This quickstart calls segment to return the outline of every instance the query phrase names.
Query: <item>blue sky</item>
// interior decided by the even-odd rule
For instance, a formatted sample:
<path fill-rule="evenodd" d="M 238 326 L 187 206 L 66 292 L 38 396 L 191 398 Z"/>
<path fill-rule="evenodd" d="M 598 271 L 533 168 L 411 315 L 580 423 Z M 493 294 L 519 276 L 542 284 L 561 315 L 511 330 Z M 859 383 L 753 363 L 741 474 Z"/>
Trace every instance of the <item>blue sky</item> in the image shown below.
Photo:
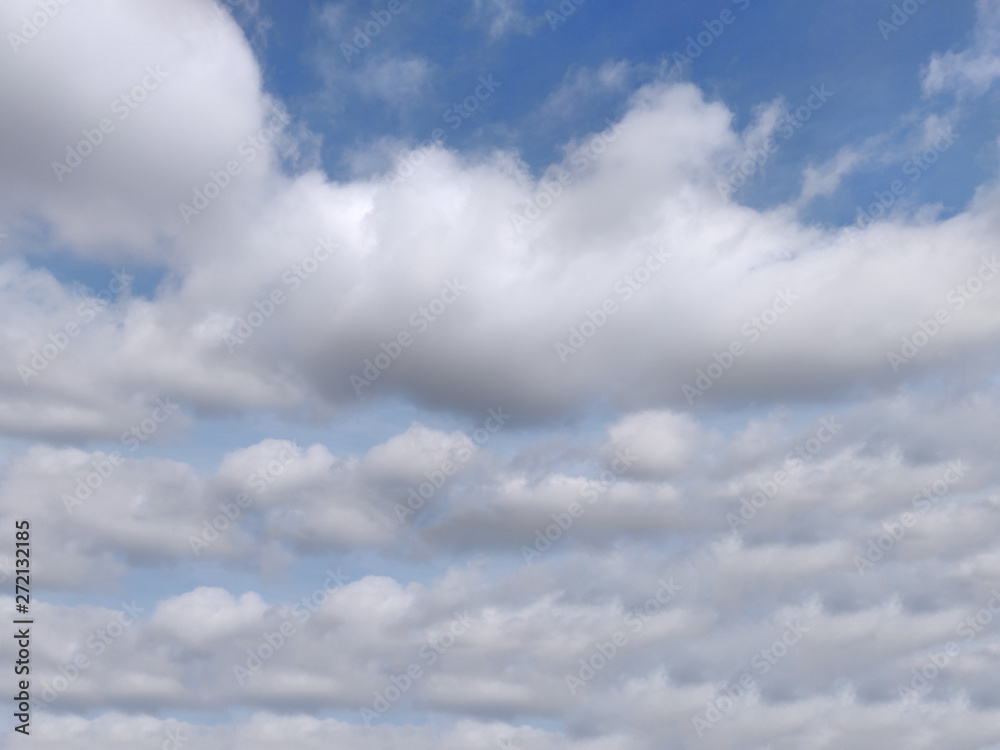
<path fill-rule="evenodd" d="M 448 140 L 461 150 L 515 148 L 536 173 L 556 159 L 565 141 L 599 129 L 606 119 L 620 116 L 628 89 L 607 91 L 571 112 L 545 114 L 545 100 L 576 73 L 614 61 L 626 62 L 635 69 L 632 84 L 650 80 L 726 9 L 737 17 L 702 53 L 677 73 L 732 109 L 737 128 L 749 123 L 754 107 L 780 96 L 793 103 L 806 98 L 812 85 L 827 85 L 837 97 L 785 147 L 768 175 L 755 183 L 751 201 L 777 203 L 798 189 L 801 162 L 828 160 L 842 147 L 886 132 L 903 139 L 906 115 L 943 104 L 922 101 L 918 72 L 930 55 L 967 46 L 975 18 L 974 2 L 961 2 L 917 14 L 897 31 L 880 32 L 877 21 L 891 19 L 891 6 L 870 2 L 848 2 L 831 9 L 794 2 L 741 1 L 726 5 L 639 3 L 626 8 L 586 2 L 553 29 L 544 14 L 557 12 L 558 4 L 525 2 L 523 13 L 536 26 L 532 34 L 509 33 L 495 40 L 466 3 L 441 3 L 432 8 L 409 5 L 366 47 L 346 61 L 340 48 L 380 5 L 348 2 L 340 6 L 345 31 L 335 32 L 316 23 L 321 8 L 261 2 L 261 10 L 273 23 L 266 46 L 256 50 L 269 72 L 265 86 L 307 121 L 311 130 L 324 136 L 322 159 L 325 170 L 334 178 L 348 175 L 344 155 L 384 137 L 418 143 L 443 124 L 441 113 L 470 94 L 480 75 L 493 75 L 504 88 Z M 340 70 L 359 71 L 369 58 L 390 55 L 419 56 L 430 68 L 417 102 L 374 104 L 361 92 L 329 85 L 316 70 L 323 63 Z M 967 201 L 994 161 L 987 118 L 970 125 L 963 143 L 944 166 L 948 177 L 935 180 L 924 201 L 943 201 L 955 212 Z M 888 168 L 853 179 L 840 196 L 816 210 L 816 221 L 850 223 L 856 206 L 896 171 Z M 976 108 L 996 111 L 995 97 Z"/>

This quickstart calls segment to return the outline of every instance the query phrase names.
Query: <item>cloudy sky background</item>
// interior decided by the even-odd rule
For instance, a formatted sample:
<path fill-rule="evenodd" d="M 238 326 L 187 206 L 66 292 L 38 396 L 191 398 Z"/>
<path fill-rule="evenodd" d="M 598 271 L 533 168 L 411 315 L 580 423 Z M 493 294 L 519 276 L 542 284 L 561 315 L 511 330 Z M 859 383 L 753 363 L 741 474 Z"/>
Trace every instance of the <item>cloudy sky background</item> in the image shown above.
<path fill-rule="evenodd" d="M 845 0 L 831 7 L 772 0 L 677 4 L 474 0 L 425 3 L 166 0 L 12 0 L 0 7 L 0 291 L 0 504 L 8 571 L 15 518 L 32 520 L 34 744 L 40 747 L 650 750 L 654 748 L 1000 748 L 1000 592 L 1000 480 L 995 459 L 1000 416 L 1000 185 L 1000 2 Z M 247 675 L 249 657 L 286 625 L 280 646 Z M 1 649 L 5 690 L 14 690 L 9 641 Z M 20 747 L 8 711 L 1 743 Z M 5 572 L 4 611 L 13 612 L 13 579 Z"/>

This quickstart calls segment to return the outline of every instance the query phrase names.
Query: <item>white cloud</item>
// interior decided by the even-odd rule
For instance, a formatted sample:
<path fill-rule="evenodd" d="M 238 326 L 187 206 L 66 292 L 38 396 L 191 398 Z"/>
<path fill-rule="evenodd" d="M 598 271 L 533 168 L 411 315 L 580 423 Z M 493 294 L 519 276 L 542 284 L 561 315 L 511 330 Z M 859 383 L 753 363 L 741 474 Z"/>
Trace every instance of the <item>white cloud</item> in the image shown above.
<path fill-rule="evenodd" d="M 2 188 L 5 220 L 29 213 L 47 222 L 58 240 L 72 245 L 77 253 L 94 257 L 138 257 L 150 262 L 183 262 L 191 246 L 181 241 L 165 259 L 160 241 L 180 235 L 184 227 L 178 216 L 177 203 L 191 200 L 192 190 L 209 180 L 209 171 L 224 169 L 227 160 L 238 159 L 239 143 L 259 130 L 267 115 L 268 101 L 261 91 L 261 74 L 241 30 L 228 14 L 218 14 L 211 3 L 195 0 L 138 6 L 116 0 L 101 0 L 97 3 L 64 6 L 54 21 L 15 53 L 17 64 L 2 67 L 0 85 L 5 100 L 16 104 L 0 126 L 0 138 L 20 145 L 0 154 L 0 167 L 8 177 Z M 50 164 L 67 160 L 67 147 L 76 148 L 87 130 L 99 144 L 61 183 Z M 2 28 L 20 28 L 22 16 L 37 6 L 30 0 L 5 4 L 0 16 Z M 228 194 L 245 194 L 260 177 L 264 159 L 243 166 L 244 176 L 229 188 Z M 100 122 L 106 119 L 114 130 L 101 135 Z"/>
<path fill-rule="evenodd" d="M 378 182 L 331 183 L 316 171 L 289 178 L 277 168 L 278 155 L 246 165 L 253 174 L 215 200 L 176 238 L 181 257 L 195 259 L 151 300 L 123 298 L 85 332 L 84 336 L 26 386 L 13 374 L 50 333 L 74 318 L 76 300 L 45 276 L 12 265 L 6 269 L 19 324 L 8 332 L 7 382 L 0 384 L 0 414 L 14 430 L 24 403 L 37 402 L 42 419 L 31 428 L 38 434 L 107 434 L 112 401 L 136 401 L 150 388 L 206 410 L 284 409 L 358 402 L 350 377 L 402 331 L 414 336 L 414 344 L 365 392 L 366 398 L 402 394 L 428 405 L 478 412 L 495 403 L 540 417 L 573 411 L 599 395 L 629 408 L 676 408 L 688 404 L 681 389 L 735 341 L 754 346 L 701 400 L 709 404 L 736 398 L 774 399 L 793 389 L 819 397 L 850 385 L 884 388 L 929 371 L 976 374 L 958 363 L 987 352 L 998 333 L 991 285 L 931 345 L 936 354 L 918 358 L 897 376 L 886 355 L 941 305 L 951 286 L 967 277 L 992 250 L 990 193 L 949 222 L 931 225 L 902 218 L 882 223 L 854 240 L 801 225 L 783 208 L 761 213 L 722 199 L 715 188 L 718 171 L 774 126 L 768 109 L 742 138 L 731 129 L 731 114 L 689 84 L 655 83 L 640 88 L 616 131 L 567 143 L 565 160 L 535 182 L 510 153 L 461 160 L 447 150 L 434 150 L 398 188 Z M 620 304 L 620 311 L 565 363 L 554 348 L 605 298 Z M 179 75 L 171 84 L 193 96 L 210 84 L 245 99 L 236 109 L 247 128 L 262 114 L 265 98 L 248 82 L 235 87 L 200 76 L 195 90 Z M 224 337 L 275 289 L 286 299 L 232 355 Z M 627 298 L 623 281 L 648 255 L 652 246 L 672 253 L 671 267 Z M 562 170 L 571 176 L 557 199 L 519 234 L 511 222 Z M 782 289 L 801 299 L 786 317 L 752 341 L 747 327 Z M 412 321 L 451 279 L 469 289 L 425 330 Z M 316 246 L 317 237 L 329 237 L 338 251 L 293 288 L 289 275 Z M 206 175 L 235 153 L 235 141 L 218 134 L 215 152 L 183 152 L 203 165 L 190 173 Z M 882 279 L 906 274 L 908 288 L 886 287 Z M 114 232 L 115 220 L 102 215 L 101 232 Z M 825 192 L 831 186 L 813 179 L 806 190 Z M 41 283 L 45 304 L 28 290 Z M 170 118 L 191 119 L 183 107 Z M 617 375 L 631 372 L 627 388 Z"/>
<path fill-rule="evenodd" d="M 925 94 L 933 94 L 948 90 L 954 91 L 961 95 L 983 95 L 1000 75 L 1000 3 L 995 0 L 977 0 L 977 21 L 972 46 L 958 52 L 935 53 L 923 74 L 922 84 Z"/>
<path fill-rule="evenodd" d="M 355 83 L 363 95 L 378 97 L 391 106 L 402 106 L 425 94 L 430 84 L 431 69 L 426 60 L 415 57 L 405 59 L 399 58 L 383 58 L 369 57 L 363 70 L 356 75 Z"/>
<path fill-rule="evenodd" d="M 598 68 L 580 67 L 567 72 L 559 88 L 549 95 L 539 109 L 540 115 L 544 118 L 555 120 L 572 120 L 580 114 L 581 109 L 612 96 L 620 96 L 625 94 L 634 75 L 633 67 L 625 61 L 616 61 L 608 60 Z"/>
<path fill-rule="evenodd" d="M 533 34 L 545 22 L 543 18 L 529 18 L 524 7 L 524 0 L 472 0 L 473 16 L 480 22 L 488 25 L 491 40 L 497 40 L 510 33 Z"/>
<path fill-rule="evenodd" d="M 149 628 L 161 630 L 187 649 L 203 651 L 219 645 L 225 639 L 231 638 L 242 631 L 247 631 L 249 625 L 256 624 L 267 610 L 267 606 L 256 592 L 248 592 L 237 598 L 223 589 L 200 587 L 193 591 L 161 602 L 150 619 Z"/>
<path fill-rule="evenodd" d="M 0 92 L 10 109 L 0 134 L 20 147 L 1 156 L 7 260 L 0 265 L 0 432 L 46 443 L 5 445 L 0 514 L 7 521 L 31 509 L 39 590 L 102 593 L 134 576 L 173 572 L 107 650 L 89 644 L 119 616 L 115 609 L 39 602 L 33 667 L 48 684 L 80 653 L 93 659 L 38 725 L 41 746 L 106 747 L 111 742 L 156 744 L 182 729 L 187 747 L 492 748 L 508 740 L 516 747 L 600 750 L 693 746 L 693 719 L 741 669 L 754 671 L 756 687 L 702 739 L 701 748 L 981 748 L 996 740 L 996 627 L 966 642 L 958 630 L 1000 587 L 1000 494 L 994 447 L 1000 412 L 993 382 L 1000 298 L 991 277 L 959 305 L 948 296 L 993 258 L 998 193 L 989 185 L 951 219 L 892 217 L 853 239 L 800 223 L 793 204 L 757 212 L 718 194 L 718 175 L 775 130 L 783 105 L 765 102 L 744 132 L 734 131 L 732 111 L 691 84 L 658 80 L 636 89 L 613 128 L 562 143 L 564 157 L 537 178 L 512 150 L 466 156 L 446 147 L 389 154 L 415 163 L 412 176 L 392 187 L 375 176 L 333 182 L 317 167 L 317 136 L 293 123 L 251 158 L 238 148 L 273 112 L 254 54 L 232 18 L 197 0 L 137 5 L 98 0 L 69 6 L 0 73 Z M 498 405 L 516 415 L 499 440 L 471 453 L 474 433 L 414 424 L 358 453 L 294 443 L 292 431 L 225 449 L 214 468 L 128 452 L 123 435 L 150 417 L 162 393 L 182 406 L 148 436 L 152 448 L 217 415 L 308 417 L 335 432 L 367 407 L 396 397 L 478 420 Z M 148 298 L 121 289 L 108 304 L 16 259 L 46 234 L 81 258 L 166 267 L 167 280 Z M 288 597 L 202 579 L 204 571 L 281 573 L 332 558 L 371 568 L 307 608 L 297 597 L 329 573 L 287 582 Z M 354 72 L 326 68 L 387 103 L 403 104 L 430 85 L 434 70 L 426 59 L 369 52 Z M 170 73 L 63 184 L 46 167 L 156 64 Z M 971 50 L 933 58 L 924 89 L 982 91 L 995 79 L 991 4 L 981 3 L 982 24 Z M 564 109 L 627 90 L 636 70 L 619 61 L 570 74 L 545 106 Z M 315 713 L 358 711 L 413 662 L 427 669 L 374 729 Z M 952 639 L 963 644 L 921 701 L 920 722 L 908 719 L 897 688 Z M 875 152 L 874 140 L 808 170 L 801 200 L 828 194 Z M 233 158 L 243 171 L 186 225 L 176 206 Z M 531 30 L 520 3 L 476 3 L 494 37 Z M 621 628 L 630 640 L 574 695 L 565 682 Z M 898 373 L 887 359 L 941 310 L 950 318 Z M 750 661 L 798 620 L 808 628 L 800 643 L 764 672 Z M 552 439 L 551 417 L 587 417 L 600 402 L 606 423 Z M 235 674 L 289 620 L 295 627 L 245 684 Z M 401 524 L 395 508 L 423 481 L 436 485 L 419 517 Z M 232 723 L 204 726 L 155 717 L 186 710 L 231 711 Z M 917 518 L 861 575 L 857 566 L 906 513 Z M 928 509 L 914 503 L 959 461 L 966 469 Z M 473 624 L 431 662 L 423 648 L 441 641 L 466 610 Z M 351 380 L 368 361 L 387 362 L 359 400 Z M 33 5 L 19 0 L 0 9 L 0 26 L 12 28 Z M 664 579 L 676 577 L 681 593 L 650 612 Z M 346 23 L 341 6 L 327 6 L 321 15 L 331 29 Z M 122 460 L 89 445 L 96 438 L 121 446 Z M 548 203 L 518 231 L 511 215 Z M 923 141 L 950 118 L 921 118 Z M 818 407 L 839 411 L 824 439 Z M 704 393 L 690 405 L 680 387 L 701 382 Z M 20 370 L 39 355 L 45 362 L 26 383 Z M 647 261 L 658 247 L 671 254 L 653 271 Z M 441 726 L 410 723 L 420 713 L 442 720 Z M 555 344 L 569 342 L 574 352 L 562 362 Z M 948 376 L 929 392 L 924 376 Z"/>
<path fill-rule="evenodd" d="M 624 451 L 636 463 L 631 469 L 631 473 L 659 476 L 665 476 L 682 468 L 699 448 L 702 438 L 701 431 L 695 421 L 687 415 L 670 412 L 656 412 L 648 411 L 627 416 L 610 428 L 608 442 L 605 449 L 606 460 L 615 460 L 617 451 Z"/>

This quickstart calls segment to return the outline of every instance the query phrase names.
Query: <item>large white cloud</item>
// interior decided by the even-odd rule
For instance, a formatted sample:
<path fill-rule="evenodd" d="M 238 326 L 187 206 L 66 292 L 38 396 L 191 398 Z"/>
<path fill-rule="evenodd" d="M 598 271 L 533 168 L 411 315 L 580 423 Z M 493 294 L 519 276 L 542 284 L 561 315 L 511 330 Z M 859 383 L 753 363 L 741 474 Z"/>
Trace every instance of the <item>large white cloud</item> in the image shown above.
<path fill-rule="evenodd" d="M 744 398 L 825 397 L 857 385 L 885 389 L 935 371 L 981 381 L 997 337 L 992 239 L 997 227 L 995 194 L 985 189 L 965 212 L 938 224 L 896 217 L 852 238 L 801 225 L 792 210 L 753 211 L 719 195 L 716 177 L 758 137 L 733 131 L 730 112 L 689 84 L 661 82 L 641 87 L 615 127 L 567 145 L 565 158 L 537 181 L 510 152 L 469 160 L 441 147 L 399 154 L 400 162 L 420 161 L 405 180 L 332 183 L 317 171 L 286 175 L 274 142 L 252 163 L 236 149 L 265 122 L 268 105 L 252 55 L 230 17 L 192 0 L 179 11 L 120 7 L 69 6 L 18 54 L 29 70 L 0 81 L 15 109 L 8 140 L 46 140 L 11 164 L 19 188 L 7 220 L 16 228 L 29 208 L 77 251 L 143 263 L 166 261 L 177 273 L 151 300 L 123 296 L 26 386 L 17 371 L 67 323 L 77 321 L 79 301 L 41 273 L 7 265 L 8 310 L 18 310 L 18 325 L 8 329 L 0 412 L 12 432 L 25 402 L 47 414 L 35 433 L 106 435 L 111 400 L 141 400 L 144 391 L 167 393 L 200 409 L 287 409 L 303 404 L 349 405 L 400 393 L 437 407 L 478 410 L 497 405 L 539 417 L 578 409 L 597 396 L 630 406 L 683 408 Z M 70 137 L 68 119 L 87 125 L 127 82 L 118 79 L 154 58 L 174 70 L 64 185 L 30 175 L 45 172 L 52 148 Z M 94 82 L 65 95 L 63 70 L 84 52 L 75 30 L 104 11 L 89 29 L 88 45 L 104 35 L 134 39 L 87 69 Z M 232 158 L 245 171 L 185 227 L 176 205 Z M 890 361 L 937 311 L 947 311 L 947 321 L 910 362 Z M 983 267 L 989 280 L 968 300 L 947 296 Z M 33 96 L 54 103 L 33 114 L 24 87 L 30 78 Z M 17 230 L 7 246 L 32 249 L 30 238 Z M 96 196 L 123 196 L 92 208 Z M 155 26 L 162 14 L 172 33 Z"/>
<path fill-rule="evenodd" d="M 211 3 L 198 0 L 137 5 L 111 0 L 94 3 L 60 5 L 54 19 L 14 51 L 0 73 L 0 89 L 11 106 L 0 130 L 5 141 L 18 143 L 20 148 L 3 150 L 5 219 L 16 224 L 28 214 L 47 222 L 58 242 L 71 244 L 80 254 L 140 258 L 153 264 L 183 262 L 191 250 L 174 242 L 182 227 L 176 204 L 191 201 L 191 190 L 209 180 L 208 170 L 224 169 L 227 161 L 237 158 L 239 143 L 258 131 L 266 114 L 260 71 L 238 25 Z M 40 9 L 32 0 L 5 3 L 0 20 L 3 29 L 17 30 Z M 245 179 L 234 181 L 228 192 L 244 193 L 266 169 L 265 157 L 244 165 Z M 52 162 L 66 163 L 68 146 L 80 152 L 83 161 L 68 174 L 56 174 Z M 76 146 L 86 133 L 98 131 L 90 140 L 100 142 L 87 156 Z M 109 121 L 102 135 L 101 120 Z"/>

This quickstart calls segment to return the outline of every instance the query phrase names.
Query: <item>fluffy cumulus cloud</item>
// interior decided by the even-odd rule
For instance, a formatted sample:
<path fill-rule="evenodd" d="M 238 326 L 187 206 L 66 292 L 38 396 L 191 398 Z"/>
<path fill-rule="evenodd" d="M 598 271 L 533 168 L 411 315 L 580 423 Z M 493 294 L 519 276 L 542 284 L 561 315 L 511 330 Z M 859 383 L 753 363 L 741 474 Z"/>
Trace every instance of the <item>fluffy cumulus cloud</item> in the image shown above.
<path fill-rule="evenodd" d="M 994 277 L 995 199 L 989 190 L 966 212 L 934 225 L 901 216 L 854 237 L 802 225 L 786 211 L 753 212 L 719 195 L 717 173 L 748 146 L 733 130 L 731 113 L 690 84 L 653 83 L 638 89 L 618 123 L 567 144 L 564 158 L 535 179 L 511 152 L 495 152 L 470 163 L 442 146 L 432 147 L 408 177 L 335 184 L 315 170 L 291 175 L 282 164 L 275 111 L 259 91 L 259 74 L 245 49 L 242 68 L 193 58 L 173 41 L 115 49 L 139 63 L 155 58 L 177 71 L 116 127 L 151 147 L 135 155 L 114 131 L 62 185 L 46 174 L 39 189 L 52 205 L 34 205 L 53 234 L 123 261 L 169 263 L 179 275 L 150 299 L 119 292 L 105 304 L 63 291 L 46 273 L 6 264 L 6 375 L 0 409 L 14 423 L 29 405 L 51 412 L 35 433 L 107 433 L 121 400 L 140 401 L 151 388 L 205 408 L 288 408 L 316 401 L 325 408 L 356 404 L 359 398 L 397 393 L 434 407 L 477 410 L 497 401 L 530 415 L 559 415 L 601 396 L 625 407 L 681 406 L 742 398 L 775 399 L 791 390 L 804 397 L 826 397 L 852 387 L 890 389 L 900 382 L 885 358 L 940 307 L 955 314 L 931 356 L 919 357 L 907 369 L 976 379 L 996 337 L 995 288 L 989 282 L 961 312 L 945 302 L 953 287 L 979 272 Z M 60 44 L 61 17 L 21 51 L 37 91 L 59 91 L 74 48 L 61 47 L 62 68 L 52 62 L 45 46 Z M 164 11 L 195 46 L 210 30 L 239 48 L 238 28 L 199 3 L 184 12 Z M 12 87 L 11 142 L 41 137 L 28 113 L 32 99 Z M 85 202 L 121 193 L 122 216 L 104 210 L 95 224 Z M 73 112 L 67 94 L 58 118 L 97 124 L 102 113 Z M 154 35 L 150 10 L 113 11 Z M 226 118 L 195 109 L 217 89 Z M 89 43 L 120 32 L 96 20 Z M 16 153 L 36 166 L 60 155 Z M 884 279 L 906 275 L 906 288 L 886 286 Z M 72 142 L 62 131 L 45 142 Z"/>
<path fill-rule="evenodd" d="M 267 48 L 288 43 L 256 4 L 179 0 L 10 1 L 0 9 L 0 28 L 10 30 L 0 81 L 5 110 L 0 153 L 0 434 L 0 518 L 32 520 L 34 743 L 49 748 L 540 748 L 555 750 L 644 750 L 648 748 L 999 748 L 1000 484 L 994 449 L 1000 414 L 995 375 L 1000 334 L 1000 214 L 995 174 L 955 211 L 920 205 L 847 232 L 806 218 L 803 206 L 831 199 L 882 146 L 878 137 L 839 144 L 824 165 L 803 167 L 799 196 L 773 207 L 748 207 L 727 176 L 788 124 L 788 103 L 769 94 L 740 112 L 713 90 L 617 56 L 558 75 L 526 121 L 556 127 L 615 97 L 615 115 L 565 134 L 541 162 L 511 144 L 464 150 L 438 136 L 418 145 L 372 133 L 347 144 L 357 175 L 333 178 L 313 106 L 274 94 Z M 407 119 L 440 82 L 440 62 L 395 47 L 405 17 L 386 9 L 390 19 L 346 67 L 312 50 L 306 54 L 331 101 L 350 89 Z M 979 0 L 977 25 L 965 49 L 934 53 L 911 77 L 931 93 L 985 102 L 997 75 L 998 4 Z M 551 32 L 524 2 L 476 0 L 462 15 L 497 50 Z M 309 12 L 326 38 L 343 36 L 357 9 L 340 3 Z M 961 109 L 922 115 L 926 136 L 969 116 Z M 109 270 L 98 283 L 67 280 L 74 268 Z M 344 435 L 364 419 L 375 426 L 354 444 Z M 414 419 L 385 421 L 402 403 Z"/>
<path fill-rule="evenodd" d="M 93 310 L 41 274 L 8 265 L 9 303 L 28 319 L 9 323 L 4 412 L 47 393 L 49 408 L 63 407 L 49 419 L 48 431 L 80 431 L 89 414 L 94 434 L 111 418 L 92 415 L 117 394 L 138 401 L 150 387 L 202 406 L 284 408 L 315 400 L 330 406 L 356 404 L 360 396 L 401 393 L 433 406 L 473 410 L 499 401 L 521 412 L 558 415 L 602 394 L 625 406 L 679 405 L 745 397 L 774 399 L 791 389 L 822 398 L 848 387 L 892 388 L 899 382 L 886 357 L 941 308 L 954 314 L 933 356 L 919 357 L 907 369 L 977 377 L 959 362 L 990 362 L 996 292 L 989 282 L 961 311 L 945 301 L 956 286 L 979 273 L 992 280 L 998 271 L 991 241 L 997 224 L 989 193 L 970 211 L 933 227 L 904 219 L 879 224 L 856 239 L 801 226 L 783 212 L 755 213 L 719 197 L 712 168 L 739 144 L 722 105 L 708 103 L 693 86 L 659 84 L 639 91 L 632 110 L 614 127 L 581 142 L 539 182 L 528 179 L 510 155 L 496 154 L 483 164 L 467 165 L 437 148 L 400 187 L 373 182 L 336 186 L 311 173 L 291 180 L 276 174 L 265 203 L 242 204 L 226 192 L 204 211 L 247 211 L 222 247 L 215 242 L 220 214 L 191 229 L 188 241 L 207 251 L 195 268 L 152 300 L 119 295 Z M 905 288 L 886 287 L 883 279 L 904 274 L 913 282 Z M 884 321 L 875 331 L 866 323 L 874 316 Z"/>
<path fill-rule="evenodd" d="M 301 717 L 284 728 L 286 746 L 343 736 L 358 747 L 419 739 L 394 727 L 393 716 L 421 710 L 469 717 L 440 731 L 480 747 L 537 736 L 523 717 L 557 718 L 596 747 L 652 747 L 650 738 L 728 748 L 739 737 L 769 738 L 777 722 L 788 748 L 816 741 L 816 725 L 827 727 L 823 746 L 865 745 L 920 718 L 920 736 L 954 736 L 960 747 L 981 747 L 995 709 L 993 609 L 1000 610 L 994 541 L 1000 528 L 999 478 L 986 451 L 954 443 L 937 426 L 958 422 L 970 403 L 947 403 L 915 420 L 910 441 L 873 438 L 877 424 L 891 432 L 908 423 L 909 403 L 877 401 L 846 415 L 827 415 L 797 426 L 777 416 L 767 425 L 750 423 L 727 439 L 671 412 L 641 412 L 609 425 L 606 440 L 548 460 L 545 473 L 525 469 L 523 458 L 481 457 L 419 508 L 427 522 L 370 511 L 369 497 L 419 480 L 475 442 L 416 425 L 357 458 L 336 459 L 325 449 L 270 440 L 229 454 L 211 477 L 171 462 L 129 460 L 81 508 L 50 500 L 69 479 L 106 460 L 105 454 L 38 450 L 10 470 L 8 509 L 34 487 L 38 543 L 54 551 L 36 569 L 42 586 L 80 586 L 82 578 L 112 575 L 114 558 L 137 564 L 254 554 L 271 542 L 300 546 L 307 559 L 317 559 L 308 542 L 386 546 L 387 554 L 417 560 L 427 548 L 475 548 L 515 563 L 503 571 L 483 561 L 456 567 L 427 585 L 372 574 L 355 579 L 315 563 L 299 599 L 268 602 L 255 592 L 203 586 L 163 599 L 151 612 L 125 600 L 119 609 L 42 606 L 46 646 L 37 656 L 42 711 L 58 714 L 96 705 L 123 712 L 202 706 L 245 705 L 283 717 L 290 708 L 340 711 L 346 719 L 325 724 Z M 176 729 L 201 742 L 253 747 L 240 738 L 248 726 L 208 729 L 110 713 L 90 722 L 56 722 L 44 730 L 54 743 L 120 730 L 135 741 Z M 220 528 L 200 549 L 188 545 L 197 523 L 214 515 Z M 241 482 L 254 503 L 245 509 L 233 498 Z M 294 531 L 287 517 L 307 519 L 310 529 Z M 566 740 L 538 733 L 538 740 L 560 748 Z M 996 404 L 979 398 L 979 409 L 996 415 Z M 526 448 L 540 461 L 552 446 Z M 267 488 L 257 497 L 249 486 L 256 478 Z M 686 539 L 675 548 L 656 539 Z M 695 448 L 679 450 L 680 434 Z M 243 516 L 227 521 L 223 507 Z"/>

